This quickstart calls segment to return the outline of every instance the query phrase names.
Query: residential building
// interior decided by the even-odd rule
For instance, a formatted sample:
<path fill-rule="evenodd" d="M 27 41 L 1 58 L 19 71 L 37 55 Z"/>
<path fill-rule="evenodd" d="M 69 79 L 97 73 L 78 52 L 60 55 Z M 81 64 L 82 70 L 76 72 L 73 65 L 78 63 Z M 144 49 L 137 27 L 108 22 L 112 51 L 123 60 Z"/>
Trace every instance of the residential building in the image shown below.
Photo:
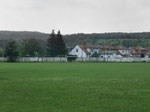
<path fill-rule="evenodd" d="M 99 54 L 100 52 L 100 47 L 99 46 L 89 45 L 78 45 L 74 47 L 69 54 L 72 55 L 76 55 L 78 57 L 89 57 L 95 54 Z"/>

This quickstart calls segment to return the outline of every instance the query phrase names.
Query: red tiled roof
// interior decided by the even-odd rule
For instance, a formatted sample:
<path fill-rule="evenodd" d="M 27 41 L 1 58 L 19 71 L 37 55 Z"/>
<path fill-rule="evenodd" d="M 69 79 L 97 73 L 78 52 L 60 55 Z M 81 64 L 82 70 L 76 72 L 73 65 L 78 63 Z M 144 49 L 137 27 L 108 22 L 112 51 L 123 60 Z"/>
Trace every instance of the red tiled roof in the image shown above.
<path fill-rule="evenodd" d="M 145 54 L 146 55 L 150 56 L 150 51 Z"/>
<path fill-rule="evenodd" d="M 101 47 L 103 48 L 101 49 L 106 50 L 112 50 L 114 48 L 111 46 L 106 45 Z"/>
<path fill-rule="evenodd" d="M 138 46 L 137 47 L 133 47 L 130 49 L 139 50 L 146 50 L 148 49 Z"/>
<path fill-rule="evenodd" d="M 84 45 L 84 48 L 93 48 L 98 49 L 99 47 L 99 46 L 88 43 L 89 44 Z"/>
<path fill-rule="evenodd" d="M 106 45 L 101 48 L 104 50 L 127 50 L 129 49 L 123 46 L 114 46 L 116 47 Z"/>
<path fill-rule="evenodd" d="M 88 56 L 90 54 L 85 48 L 83 45 L 78 45 Z"/>
<path fill-rule="evenodd" d="M 150 51 L 150 47 L 146 47 L 147 50 Z"/>
<path fill-rule="evenodd" d="M 127 50 L 129 49 L 123 46 L 116 46 L 115 49 L 120 50 Z"/>

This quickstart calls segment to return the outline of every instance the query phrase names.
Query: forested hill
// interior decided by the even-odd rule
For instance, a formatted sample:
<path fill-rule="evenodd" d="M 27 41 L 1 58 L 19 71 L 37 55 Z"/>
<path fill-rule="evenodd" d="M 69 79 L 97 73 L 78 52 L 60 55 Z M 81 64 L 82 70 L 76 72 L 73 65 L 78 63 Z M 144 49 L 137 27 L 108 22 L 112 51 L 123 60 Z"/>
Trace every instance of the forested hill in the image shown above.
<path fill-rule="evenodd" d="M 78 44 L 90 43 L 94 44 L 111 45 L 123 45 L 128 47 L 131 46 L 142 46 L 147 47 L 145 46 L 150 46 L 150 32 L 145 32 L 143 33 L 102 33 L 84 34 L 82 33 L 78 34 L 64 35 L 64 39 L 68 47 L 72 47 Z M 49 36 L 49 34 L 42 33 L 38 32 L 31 32 L 23 31 L 25 32 L 9 31 L 0 31 L 0 40 L 7 40 L 11 39 L 16 40 L 21 40 L 27 38 L 34 38 L 44 40 L 46 41 Z"/>
<path fill-rule="evenodd" d="M 44 40 L 48 38 L 48 34 L 38 32 L 34 32 L 22 31 L 0 31 L 0 40 L 6 40 L 10 39 L 17 40 L 21 40 L 27 38 L 33 38 L 40 39 Z"/>

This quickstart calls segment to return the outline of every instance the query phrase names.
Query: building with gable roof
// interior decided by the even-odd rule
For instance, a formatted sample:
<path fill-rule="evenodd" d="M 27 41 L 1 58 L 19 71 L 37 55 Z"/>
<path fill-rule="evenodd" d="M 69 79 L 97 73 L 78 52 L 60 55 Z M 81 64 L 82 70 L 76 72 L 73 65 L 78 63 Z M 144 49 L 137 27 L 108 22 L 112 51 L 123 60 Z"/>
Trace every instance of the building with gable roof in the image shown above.
<path fill-rule="evenodd" d="M 100 52 L 100 47 L 99 46 L 89 45 L 78 45 L 74 47 L 69 54 L 72 55 L 76 55 L 78 57 L 89 57 L 93 55 L 94 54 L 99 54 Z"/>

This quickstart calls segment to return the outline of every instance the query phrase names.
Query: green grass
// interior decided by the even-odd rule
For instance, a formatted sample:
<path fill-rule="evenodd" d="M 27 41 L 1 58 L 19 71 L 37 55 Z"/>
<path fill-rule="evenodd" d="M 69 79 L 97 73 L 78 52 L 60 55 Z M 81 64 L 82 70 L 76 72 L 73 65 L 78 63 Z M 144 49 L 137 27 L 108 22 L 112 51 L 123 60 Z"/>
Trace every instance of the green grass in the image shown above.
<path fill-rule="evenodd" d="M 150 112 L 150 63 L 0 63 L 0 112 Z"/>

